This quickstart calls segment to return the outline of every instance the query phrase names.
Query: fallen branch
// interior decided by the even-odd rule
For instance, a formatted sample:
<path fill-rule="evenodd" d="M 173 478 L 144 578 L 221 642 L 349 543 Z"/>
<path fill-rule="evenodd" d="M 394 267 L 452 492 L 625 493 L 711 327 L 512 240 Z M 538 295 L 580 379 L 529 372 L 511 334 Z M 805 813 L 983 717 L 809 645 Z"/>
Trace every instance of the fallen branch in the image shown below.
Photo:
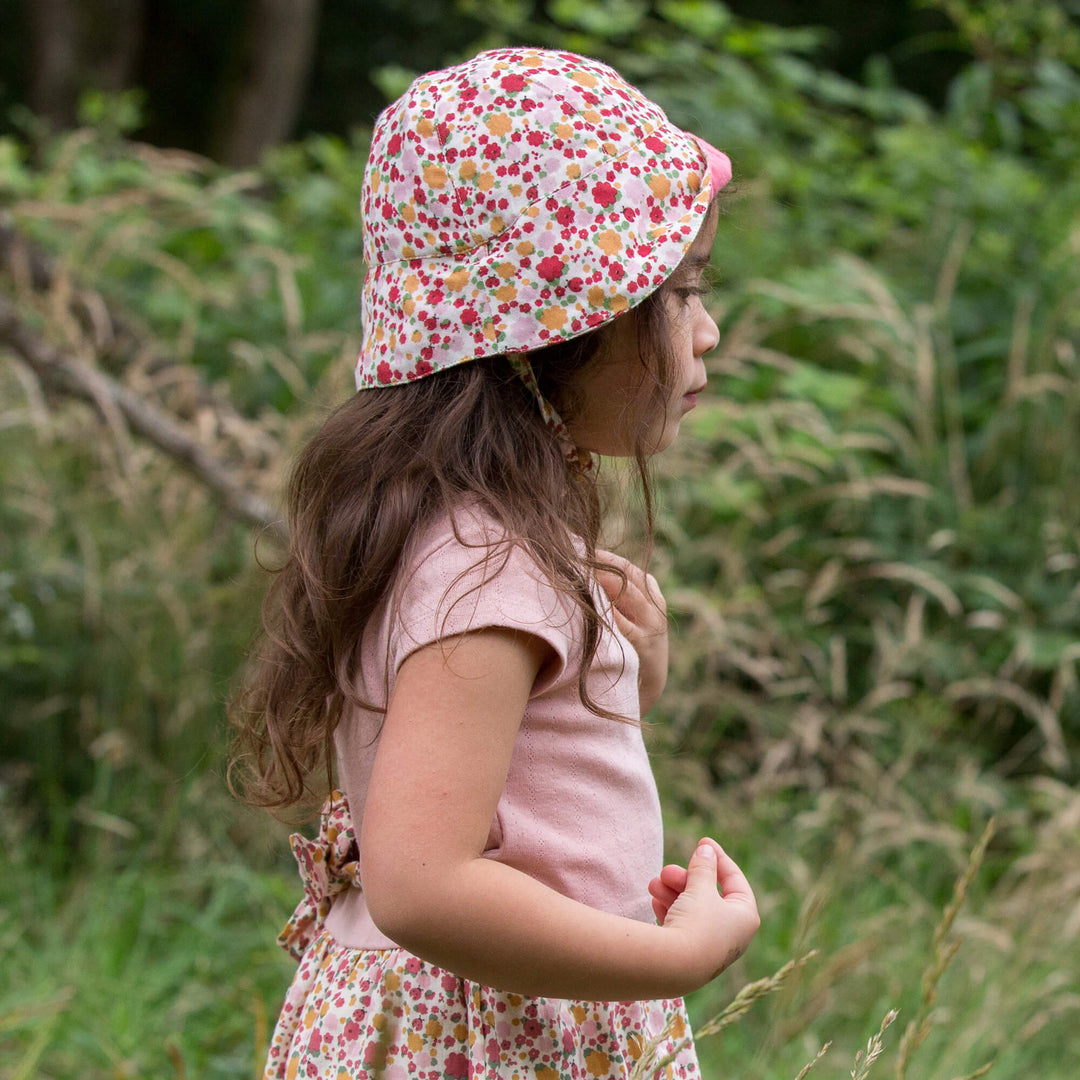
<path fill-rule="evenodd" d="M 207 486 L 226 511 L 246 523 L 266 529 L 283 542 L 286 538 L 285 526 L 271 504 L 242 485 L 171 417 L 103 372 L 92 368 L 53 346 L 20 318 L 15 306 L 6 297 L 0 296 L 0 343 L 8 345 L 27 363 L 44 385 L 53 391 L 94 404 L 108 421 L 118 414 L 132 431 L 156 446 Z"/>
<path fill-rule="evenodd" d="M 235 428 L 244 422 L 231 404 L 216 397 L 205 383 L 194 375 L 192 367 L 156 350 L 147 351 L 144 339 L 117 308 L 101 294 L 75 281 L 68 281 L 64 270 L 58 266 L 52 255 L 23 233 L 8 214 L 0 211 L 0 272 L 9 277 L 15 285 L 17 296 L 20 289 L 40 294 L 51 293 L 63 284 L 70 311 L 93 346 L 100 361 L 114 374 L 133 356 L 139 356 L 139 367 L 147 375 L 155 379 L 176 369 L 183 369 L 185 386 L 192 390 L 199 405 L 209 405 L 224 426 Z"/>

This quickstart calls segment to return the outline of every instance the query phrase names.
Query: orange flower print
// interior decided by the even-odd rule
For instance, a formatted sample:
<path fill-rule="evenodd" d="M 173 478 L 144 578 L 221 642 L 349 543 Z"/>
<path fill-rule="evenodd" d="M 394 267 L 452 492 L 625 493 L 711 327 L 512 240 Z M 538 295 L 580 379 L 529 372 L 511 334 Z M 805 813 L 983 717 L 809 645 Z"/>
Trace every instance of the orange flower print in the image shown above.
<path fill-rule="evenodd" d="M 588 1074 L 594 1077 L 601 1078 L 609 1076 L 611 1068 L 611 1062 L 608 1054 L 599 1050 L 588 1050 L 585 1055 L 585 1064 Z"/>

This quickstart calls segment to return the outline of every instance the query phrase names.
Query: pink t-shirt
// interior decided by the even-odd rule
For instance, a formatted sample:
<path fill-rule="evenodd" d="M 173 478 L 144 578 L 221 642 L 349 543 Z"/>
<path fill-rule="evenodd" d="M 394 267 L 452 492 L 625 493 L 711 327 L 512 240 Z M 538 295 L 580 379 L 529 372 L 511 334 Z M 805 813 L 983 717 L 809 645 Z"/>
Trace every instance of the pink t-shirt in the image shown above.
<path fill-rule="evenodd" d="M 506 782 L 489 833 L 484 856 L 513 866 L 565 895 L 597 909 L 643 921 L 654 921 L 646 885 L 662 866 L 662 831 L 659 800 L 639 725 L 597 717 L 580 703 L 578 687 L 582 637 L 580 613 L 551 586 L 523 546 L 498 544 L 498 527 L 474 510 L 457 512 L 458 540 L 447 517 L 422 535 L 388 600 L 372 618 L 362 644 L 361 666 L 365 699 L 383 705 L 400 664 L 415 650 L 449 635 L 486 627 L 509 627 L 538 636 L 550 646 L 558 660 L 543 670 L 534 685 L 515 741 Z M 596 703 L 618 715 L 638 721 L 637 654 L 610 618 L 610 604 L 597 586 L 594 599 L 608 621 L 588 675 L 589 692 Z M 358 834 L 382 715 L 359 710 L 341 722 L 335 736 L 340 778 Z M 395 947 L 371 921 L 361 888 L 339 894 L 325 923 L 339 943 L 356 948 Z M 492 556 L 487 566 L 479 565 L 487 550 Z"/>

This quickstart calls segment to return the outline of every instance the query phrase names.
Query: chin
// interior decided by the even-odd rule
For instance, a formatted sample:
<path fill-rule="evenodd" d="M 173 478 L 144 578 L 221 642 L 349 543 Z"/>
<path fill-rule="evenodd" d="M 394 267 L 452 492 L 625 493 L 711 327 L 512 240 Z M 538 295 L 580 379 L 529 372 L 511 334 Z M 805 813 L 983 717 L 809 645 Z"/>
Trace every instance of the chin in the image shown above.
<path fill-rule="evenodd" d="M 674 420 L 667 423 L 659 434 L 653 444 L 654 448 L 650 452 L 654 454 L 660 453 L 669 448 L 675 441 L 678 436 L 680 430 L 681 420 Z"/>

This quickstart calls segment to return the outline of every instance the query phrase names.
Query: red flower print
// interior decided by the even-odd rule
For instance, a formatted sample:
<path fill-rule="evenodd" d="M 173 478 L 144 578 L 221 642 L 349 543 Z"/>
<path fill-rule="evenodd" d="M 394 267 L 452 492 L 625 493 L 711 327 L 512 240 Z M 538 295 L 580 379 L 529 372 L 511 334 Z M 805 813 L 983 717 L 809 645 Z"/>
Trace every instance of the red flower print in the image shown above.
<path fill-rule="evenodd" d="M 415 957 L 410 957 L 406 960 L 405 969 L 409 972 L 415 974 L 419 973 L 421 969 L 421 961 Z"/>
<path fill-rule="evenodd" d="M 393 372 L 388 362 L 384 361 L 377 366 L 377 376 L 380 383 L 387 384 L 393 380 Z"/>
<path fill-rule="evenodd" d="M 667 145 L 662 139 L 654 135 L 652 135 L 645 139 L 644 144 L 647 148 L 657 154 L 664 153 L 667 149 Z"/>
<path fill-rule="evenodd" d="M 458 985 L 458 981 L 457 977 L 451 974 L 444 974 L 442 978 L 442 985 L 444 990 L 449 993 L 454 993 L 457 989 Z"/>
<path fill-rule="evenodd" d="M 354 1020 L 349 1020 L 344 1026 L 343 1034 L 345 1039 L 351 1042 L 359 1039 L 362 1031 L 360 1023 Z"/>
<path fill-rule="evenodd" d="M 592 189 L 592 195 L 595 202 L 599 205 L 606 208 L 614 203 L 617 197 L 617 190 L 610 184 L 606 182 L 599 182 Z"/>
<path fill-rule="evenodd" d="M 531 1039 L 537 1038 L 542 1034 L 543 1028 L 539 1021 L 533 1018 L 524 1019 L 522 1026 L 524 1034 Z"/>
<path fill-rule="evenodd" d="M 485 157 L 490 160 L 496 160 L 501 156 L 502 150 L 499 144 L 495 142 L 491 142 L 485 147 L 484 154 Z"/>
<path fill-rule="evenodd" d="M 400 133 L 395 133 L 389 140 L 387 146 L 388 153 L 395 156 L 400 153 L 402 146 L 402 138 Z"/>
<path fill-rule="evenodd" d="M 460 317 L 463 324 L 470 326 L 476 324 L 479 320 L 479 313 L 473 308 L 465 308 L 462 312 Z"/>
<path fill-rule="evenodd" d="M 568 206 L 562 206 L 556 212 L 555 217 L 559 224 L 563 226 L 568 226 L 573 223 L 574 217 L 574 212 L 572 208 Z"/>
<path fill-rule="evenodd" d="M 556 279 L 563 273 L 565 266 L 562 260 L 555 256 L 549 256 L 540 260 L 537 266 L 536 271 L 539 277 L 546 281 L 550 282 Z"/>
<path fill-rule="evenodd" d="M 506 76 L 501 79 L 501 85 L 503 89 L 509 92 L 517 92 L 523 90 L 526 84 L 526 81 L 523 75 L 515 73 Z"/>
<path fill-rule="evenodd" d="M 544 142 L 544 136 L 543 132 L 536 130 L 530 130 L 526 136 L 527 140 L 531 146 L 538 146 Z"/>
<path fill-rule="evenodd" d="M 445 1063 L 445 1075 L 454 1080 L 461 1080 L 467 1076 L 468 1068 L 468 1062 L 465 1054 L 461 1053 L 453 1052 L 448 1054 Z"/>
<path fill-rule="evenodd" d="M 430 362 L 423 360 L 418 361 L 415 367 L 414 372 L 417 378 L 423 377 L 432 373 L 433 368 Z"/>

